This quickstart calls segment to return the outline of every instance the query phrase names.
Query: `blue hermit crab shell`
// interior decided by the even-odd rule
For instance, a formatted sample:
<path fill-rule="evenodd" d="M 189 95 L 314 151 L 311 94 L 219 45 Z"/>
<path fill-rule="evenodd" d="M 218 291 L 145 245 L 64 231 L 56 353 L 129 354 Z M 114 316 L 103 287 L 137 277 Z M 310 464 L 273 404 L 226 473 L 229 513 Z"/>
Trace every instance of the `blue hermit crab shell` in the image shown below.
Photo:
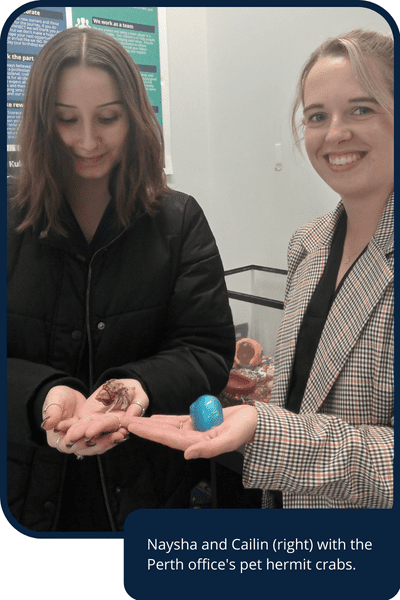
<path fill-rule="evenodd" d="M 222 406 L 218 399 L 211 395 L 201 395 L 190 407 L 190 414 L 193 424 L 194 429 L 198 431 L 205 431 L 219 425 L 223 422 L 223 411 Z"/>

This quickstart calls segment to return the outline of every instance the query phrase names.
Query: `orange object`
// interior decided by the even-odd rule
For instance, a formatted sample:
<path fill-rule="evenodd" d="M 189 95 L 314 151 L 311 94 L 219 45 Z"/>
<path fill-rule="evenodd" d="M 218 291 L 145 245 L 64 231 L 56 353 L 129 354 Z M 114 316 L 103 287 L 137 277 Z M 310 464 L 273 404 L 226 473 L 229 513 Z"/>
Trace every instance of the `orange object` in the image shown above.
<path fill-rule="evenodd" d="M 256 381 L 250 379 L 243 375 L 233 372 L 231 372 L 229 378 L 228 383 L 224 391 L 230 395 L 244 395 L 251 394 L 255 390 L 256 386 Z"/>
<path fill-rule="evenodd" d="M 236 352 L 234 361 L 236 365 L 240 365 L 246 367 L 254 367 L 260 364 L 262 357 L 262 348 L 260 344 L 256 341 L 249 338 L 241 338 L 236 344 Z"/>

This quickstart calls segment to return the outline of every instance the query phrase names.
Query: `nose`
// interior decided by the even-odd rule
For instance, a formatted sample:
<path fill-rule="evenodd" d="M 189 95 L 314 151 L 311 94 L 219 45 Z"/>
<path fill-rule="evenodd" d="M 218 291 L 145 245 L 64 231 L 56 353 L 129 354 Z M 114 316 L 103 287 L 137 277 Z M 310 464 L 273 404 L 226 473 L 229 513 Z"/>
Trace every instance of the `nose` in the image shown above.
<path fill-rule="evenodd" d="M 343 117 L 337 116 L 333 116 L 329 124 L 328 130 L 326 134 L 326 141 L 339 143 L 339 142 L 348 140 L 352 138 L 352 133 L 349 125 Z"/>
<path fill-rule="evenodd" d="M 100 141 L 97 129 L 95 125 L 91 122 L 83 122 L 80 129 L 79 134 L 78 144 L 80 148 L 86 152 L 90 152 L 94 150 L 100 146 Z"/>

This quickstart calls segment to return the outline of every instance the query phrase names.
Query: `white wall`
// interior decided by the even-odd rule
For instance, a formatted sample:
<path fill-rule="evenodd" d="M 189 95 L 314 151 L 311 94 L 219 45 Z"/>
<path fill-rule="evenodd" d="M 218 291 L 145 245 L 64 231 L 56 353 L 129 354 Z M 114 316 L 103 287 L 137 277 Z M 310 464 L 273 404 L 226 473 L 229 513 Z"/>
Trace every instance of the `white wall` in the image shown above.
<path fill-rule="evenodd" d="M 368 8 L 240 7 L 203 7 L 173 8 L 167 7 L 168 54 L 170 83 L 172 155 L 174 174 L 168 178 L 172 187 L 192 194 L 203 207 L 217 240 L 225 269 L 255 264 L 285 269 L 287 244 L 293 231 L 300 225 L 331 210 L 339 198 L 313 171 L 306 157 L 295 152 L 290 131 L 289 115 L 300 70 L 312 51 L 326 38 L 360 27 L 390 32 L 390 27 L 380 14 Z M 275 143 L 282 143 L 283 171 L 275 171 Z"/>

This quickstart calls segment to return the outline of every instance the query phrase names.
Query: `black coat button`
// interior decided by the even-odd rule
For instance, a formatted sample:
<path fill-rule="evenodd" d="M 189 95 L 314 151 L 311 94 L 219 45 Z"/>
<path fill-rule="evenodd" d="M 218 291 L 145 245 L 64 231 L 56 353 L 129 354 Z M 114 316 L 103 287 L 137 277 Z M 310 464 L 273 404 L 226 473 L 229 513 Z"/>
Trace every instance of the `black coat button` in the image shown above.
<path fill-rule="evenodd" d="M 44 504 L 44 509 L 47 511 L 45 512 L 54 513 L 55 509 L 55 505 L 54 503 L 50 501 L 46 501 Z"/>
<path fill-rule="evenodd" d="M 82 332 L 79 330 L 74 330 L 71 334 L 72 339 L 76 341 L 79 341 L 82 337 Z"/>

